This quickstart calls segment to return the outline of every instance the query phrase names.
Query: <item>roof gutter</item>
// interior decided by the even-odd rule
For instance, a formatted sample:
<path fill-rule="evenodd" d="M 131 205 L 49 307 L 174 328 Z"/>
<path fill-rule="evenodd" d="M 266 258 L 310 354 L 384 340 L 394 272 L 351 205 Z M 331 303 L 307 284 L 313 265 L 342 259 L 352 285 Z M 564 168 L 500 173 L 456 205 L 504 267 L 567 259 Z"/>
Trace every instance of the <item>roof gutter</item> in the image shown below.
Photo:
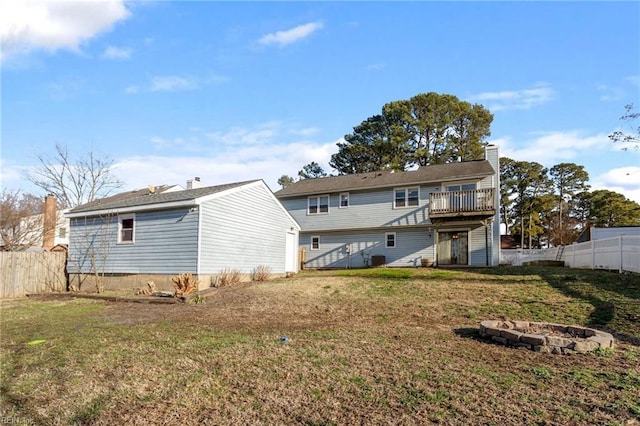
<path fill-rule="evenodd" d="M 108 208 L 75 212 L 68 212 L 63 215 L 67 218 L 75 218 L 93 216 L 101 216 L 125 213 L 132 213 L 136 212 L 160 210 L 184 207 L 191 207 L 199 205 L 196 199 L 189 199 L 191 200 L 186 200 L 163 203 L 122 207 L 109 209 Z"/>
<path fill-rule="evenodd" d="M 290 194 L 278 195 L 280 194 L 275 194 L 277 198 L 288 198 L 325 193 L 333 193 L 342 192 L 372 190 L 385 188 L 404 187 L 414 185 L 427 185 L 442 182 L 453 182 L 463 180 L 467 180 L 471 178 L 485 177 L 494 175 L 494 173 L 487 172 L 485 173 L 477 173 L 465 175 L 458 175 L 447 178 L 443 178 L 435 180 L 420 180 L 394 183 L 370 186 L 360 186 L 340 188 L 315 190 L 316 191 L 307 191 Z"/>

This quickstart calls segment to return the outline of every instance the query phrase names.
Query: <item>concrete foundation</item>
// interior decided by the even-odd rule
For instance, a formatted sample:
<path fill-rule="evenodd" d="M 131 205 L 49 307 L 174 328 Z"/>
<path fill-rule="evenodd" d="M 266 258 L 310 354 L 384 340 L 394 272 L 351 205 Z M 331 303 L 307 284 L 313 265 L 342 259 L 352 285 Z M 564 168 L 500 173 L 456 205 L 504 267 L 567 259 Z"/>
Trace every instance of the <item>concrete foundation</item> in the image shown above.
<path fill-rule="evenodd" d="M 174 291 L 172 278 L 178 274 L 105 274 L 101 279 L 105 290 L 128 289 L 147 288 L 148 281 L 153 281 L 159 291 Z M 87 274 L 69 274 L 69 286 L 82 291 L 95 291 L 96 287 L 96 279 L 95 275 Z M 194 276 L 199 282 L 199 286 L 198 290 L 202 290 L 213 287 L 216 275 L 214 274 L 202 274 L 198 276 L 194 274 Z M 251 281 L 251 277 L 248 273 L 241 276 L 241 282 Z M 275 278 L 284 277 L 284 274 L 272 274 L 271 279 Z"/>

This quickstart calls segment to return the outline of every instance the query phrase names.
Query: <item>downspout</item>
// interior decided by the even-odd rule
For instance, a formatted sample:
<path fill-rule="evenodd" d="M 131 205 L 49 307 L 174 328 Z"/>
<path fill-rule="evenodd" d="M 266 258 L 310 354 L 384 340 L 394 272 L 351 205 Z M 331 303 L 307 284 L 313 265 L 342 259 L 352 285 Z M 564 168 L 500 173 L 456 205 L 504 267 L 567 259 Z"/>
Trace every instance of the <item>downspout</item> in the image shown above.
<path fill-rule="evenodd" d="M 197 245 L 196 268 L 196 274 L 199 280 L 201 275 L 202 253 L 202 212 L 199 205 L 196 207 L 198 216 L 197 233 Z"/>
<path fill-rule="evenodd" d="M 438 253 L 438 228 L 437 226 L 433 229 L 434 235 L 433 233 L 434 249 L 434 266 L 438 267 L 439 266 Z"/>
<path fill-rule="evenodd" d="M 484 221 L 485 231 L 485 246 L 486 262 L 486 266 L 489 266 L 489 251 L 488 232 L 488 222 L 486 221 Z"/>

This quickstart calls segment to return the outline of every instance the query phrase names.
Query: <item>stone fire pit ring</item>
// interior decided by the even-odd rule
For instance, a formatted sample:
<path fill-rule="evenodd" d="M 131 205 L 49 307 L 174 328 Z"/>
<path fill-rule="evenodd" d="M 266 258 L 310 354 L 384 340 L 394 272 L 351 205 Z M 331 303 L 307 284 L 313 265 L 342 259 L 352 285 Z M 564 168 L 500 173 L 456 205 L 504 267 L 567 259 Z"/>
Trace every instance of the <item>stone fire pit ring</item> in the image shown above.
<path fill-rule="evenodd" d="M 550 323 L 538 322 L 489 320 L 480 322 L 480 336 L 489 337 L 495 342 L 508 346 L 526 348 L 538 352 L 561 354 L 586 353 L 602 348 L 614 348 L 614 339 L 611 334 L 590 328 Z"/>

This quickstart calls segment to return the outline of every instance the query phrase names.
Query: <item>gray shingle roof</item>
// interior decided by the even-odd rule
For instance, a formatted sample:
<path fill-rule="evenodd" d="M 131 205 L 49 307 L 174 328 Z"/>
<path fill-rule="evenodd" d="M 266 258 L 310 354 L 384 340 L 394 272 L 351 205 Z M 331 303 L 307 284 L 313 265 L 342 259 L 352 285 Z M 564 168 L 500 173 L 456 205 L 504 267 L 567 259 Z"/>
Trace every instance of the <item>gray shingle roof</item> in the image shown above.
<path fill-rule="evenodd" d="M 384 171 L 310 179 L 303 179 L 280 190 L 275 193 L 276 197 L 283 198 L 313 194 L 326 193 L 391 186 L 445 181 L 450 180 L 489 176 L 495 173 L 490 163 L 485 160 L 475 161 L 425 166 L 413 171 L 398 172 Z"/>
<path fill-rule="evenodd" d="M 251 180 L 214 186 L 185 190 L 171 192 L 149 193 L 147 189 L 131 191 L 118 194 L 114 196 L 101 199 L 70 209 L 69 214 L 103 210 L 113 210 L 128 207 L 135 207 L 140 206 L 142 211 L 147 205 L 193 200 L 202 197 L 257 181 L 258 180 Z"/>

